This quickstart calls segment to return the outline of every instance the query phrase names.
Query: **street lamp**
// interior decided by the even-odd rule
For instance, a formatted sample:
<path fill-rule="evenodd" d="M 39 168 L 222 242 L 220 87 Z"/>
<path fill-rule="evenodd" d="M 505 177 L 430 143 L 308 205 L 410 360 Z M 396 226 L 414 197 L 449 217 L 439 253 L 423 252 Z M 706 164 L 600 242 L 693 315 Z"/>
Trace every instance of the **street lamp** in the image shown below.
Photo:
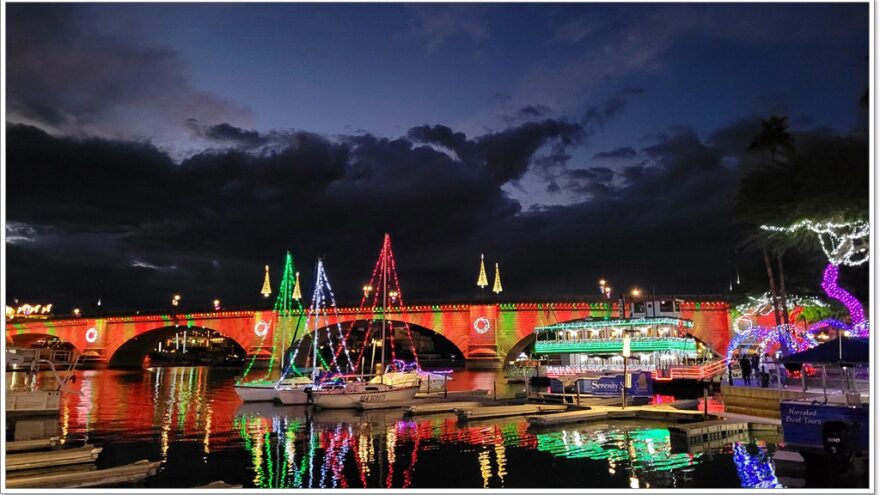
<path fill-rule="evenodd" d="M 396 302 L 397 299 L 399 295 L 400 294 L 396 291 L 391 291 L 390 293 L 389 291 L 389 296 L 392 302 Z"/>
<path fill-rule="evenodd" d="M 633 288 L 631 291 L 631 295 L 634 297 L 639 297 L 641 293 L 641 289 L 637 288 Z"/>
<path fill-rule="evenodd" d="M 73 313 L 75 317 L 79 317 L 81 316 L 81 312 L 79 308 L 74 308 L 73 311 Z"/>
<path fill-rule="evenodd" d="M 219 299 L 215 299 L 213 302 L 214 309 L 215 311 L 219 311 L 221 308 L 220 300 Z"/>
<path fill-rule="evenodd" d="M 173 297 L 172 301 L 172 305 L 176 307 L 179 305 L 181 298 L 182 297 L 178 294 L 175 294 Z"/>
<path fill-rule="evenodd" d="M 631 355 L 631 339 L 628 332 L 625 328 L 624 330 L 622 351 L 624 368 L 624 382 L 622 388 L 622 408 L 625 408 L 626 404 L 626 389 L 631 384 L 631 380 L 629 378 L 627 367 L 628 359 Z"/>
<path fill-rule="evenodd" d="M 363 293 L 364 293 L 364 297 L 367 297 L 372 290 L 373 290 L 372 286 L 371 286 L 367 284 L 362 287 Z"/>

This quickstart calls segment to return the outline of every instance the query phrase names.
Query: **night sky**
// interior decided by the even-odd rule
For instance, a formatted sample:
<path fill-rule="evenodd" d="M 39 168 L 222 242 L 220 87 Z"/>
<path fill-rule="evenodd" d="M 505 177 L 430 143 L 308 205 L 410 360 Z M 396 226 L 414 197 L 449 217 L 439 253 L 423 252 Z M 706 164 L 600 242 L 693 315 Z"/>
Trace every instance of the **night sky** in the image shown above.
<path fill-rule="evenodd" d="M 266 263 L 277 285 L 285 251 L 290 249 L 310 295 L 313 264 L 322 256 L 340 304 L 356 304 L 374 265 L 385 231 L 391 235 L 406 301 L 463 301 L 475 298 L 480 253 L 485 253 L 489 272 L 500 261 L 505 300 L 572 298 L 596 294 L 602 276 L 619 290 L 636 286 L 662 293 L 723 294 L 736 270 L 760 274 L 760 257 L 735 250 L 744 233 L 732 214 L 737 184 L 755 159 L 745 151 L 766 116 L 788 115 L 793 135 L 846 135 L 866 129 L 866 111 L 857 104 L 868 85 L 869 24 L 867 4 L 513 4 L 261 4 L 178 4 L 6 5 L 6 297 L 32 303 L 55 303 L 60 314 L 101 301 L 104 311 L 167 309 L 173 293 L 183 294 L 184 308 L 209 309 L 215 297 L 231 308 L 266 305 L 259 294 Z"/>

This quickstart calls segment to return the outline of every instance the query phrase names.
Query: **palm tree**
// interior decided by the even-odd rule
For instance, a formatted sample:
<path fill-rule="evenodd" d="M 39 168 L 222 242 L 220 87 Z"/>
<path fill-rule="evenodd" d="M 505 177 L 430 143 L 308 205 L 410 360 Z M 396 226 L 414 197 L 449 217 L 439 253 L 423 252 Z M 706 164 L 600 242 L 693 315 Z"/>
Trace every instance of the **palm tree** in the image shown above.
<path fill-rule="evenodd" d="M 867 142 L 857 136 L 840 137 L 828 136 L 802 136 L 796 149 L 788 128 L 787 118 L 773 115 L 762 121 L 761 130 L 748 147 L 748 151 L 767 150 L 769 159 L 743 177 L 736 198 L 735 211 L 737 219 L 752 226 L 754 234 L 744 240 L 745 247 L 762 251 L 776 317 L 779 323 L 788 323 L 787 297 L 782 256 L 787 250 L 812 251 L 816 249 L 815 236 L 808 232 L 793 236 L 760 231 L 757 227 L 762 224 L 786 225 L 805 218 L 847 220 L 866 217 L 868 209 L 869 163 Z M 777 257 L 778 281 L 777 286 L 770 259 L 771 253 Z"/>
<path fill-rule="evenodd" d="M 786 160 L 777 160 L 777 154 L 780 150 L 784 150 L 789 153 L 793 152 L 794 147 L 794 143 L 792 138 L 788 131 L 788 117 L 783 116 L 772 115 L 761 122 L 761 131 L 753 140 L 747 149 L 748 151 L 763 150 L 769 151 L 771 160 L 775 162 L 787 162 L 787 155 L 781 155 Z"/>

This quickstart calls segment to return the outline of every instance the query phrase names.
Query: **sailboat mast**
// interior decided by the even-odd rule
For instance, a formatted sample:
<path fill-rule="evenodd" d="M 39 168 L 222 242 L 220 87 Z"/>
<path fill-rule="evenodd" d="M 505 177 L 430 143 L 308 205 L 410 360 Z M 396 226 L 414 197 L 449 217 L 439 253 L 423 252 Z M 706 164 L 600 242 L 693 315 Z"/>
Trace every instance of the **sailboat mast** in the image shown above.
<path fill-rule="evenodd" d="M 316 371 L 317 367 L 316 365 L 317 361 L 318 333 L 317 323 L 315 323 L 315 329 L 313 330 L 312 341 L 313 352 L 312 361 L 312 381 L 314 384 L 316 377 Z"/>
<path fill-rule="evenodd" d="M 385 249 L 383 249 L 382 261 L 383 265 L 382 272 L 383 285 L 382 292 L 383 299 L 382 312 L 382 344 L 381 365 L 380 374 L 384 375 L 385 367 L 386 349 L 385 351 L 386 343 L 386 322 L 387 300 L 387 262 L 388 252 L 387 245 L 388 237 L 386 233 L 385 242 Z"/>

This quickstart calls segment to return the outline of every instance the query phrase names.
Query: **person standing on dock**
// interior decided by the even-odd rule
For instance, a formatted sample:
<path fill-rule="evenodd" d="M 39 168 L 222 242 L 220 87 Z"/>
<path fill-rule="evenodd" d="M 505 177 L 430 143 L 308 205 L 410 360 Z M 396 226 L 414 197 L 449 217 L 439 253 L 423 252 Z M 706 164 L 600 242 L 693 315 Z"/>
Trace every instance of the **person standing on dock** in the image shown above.
<path fill-rule="evenodd" d="M 741 368 L 744 382 L 745 385 L 751 385 L 751 371 L 752 373 L 751 363 L 748 356 L 743 356 L 740 361 Z"/>
<path fill-rule="evenodd" d="M 756 353 L 751 356 L 751 368 L 755 375 L 756 380 L 756 385 L 760 386 L 760 382 L 761 376 L 760 377 L 761 366 L 761 359 L 760 354 Z"/>
<path fill-rule="evenodd" d="M 728 384 L 732 387 L 734 383 L 733 378 L 733 363 L 734 362 L 730 361 L 727 364 L 727 372 Z"/>

